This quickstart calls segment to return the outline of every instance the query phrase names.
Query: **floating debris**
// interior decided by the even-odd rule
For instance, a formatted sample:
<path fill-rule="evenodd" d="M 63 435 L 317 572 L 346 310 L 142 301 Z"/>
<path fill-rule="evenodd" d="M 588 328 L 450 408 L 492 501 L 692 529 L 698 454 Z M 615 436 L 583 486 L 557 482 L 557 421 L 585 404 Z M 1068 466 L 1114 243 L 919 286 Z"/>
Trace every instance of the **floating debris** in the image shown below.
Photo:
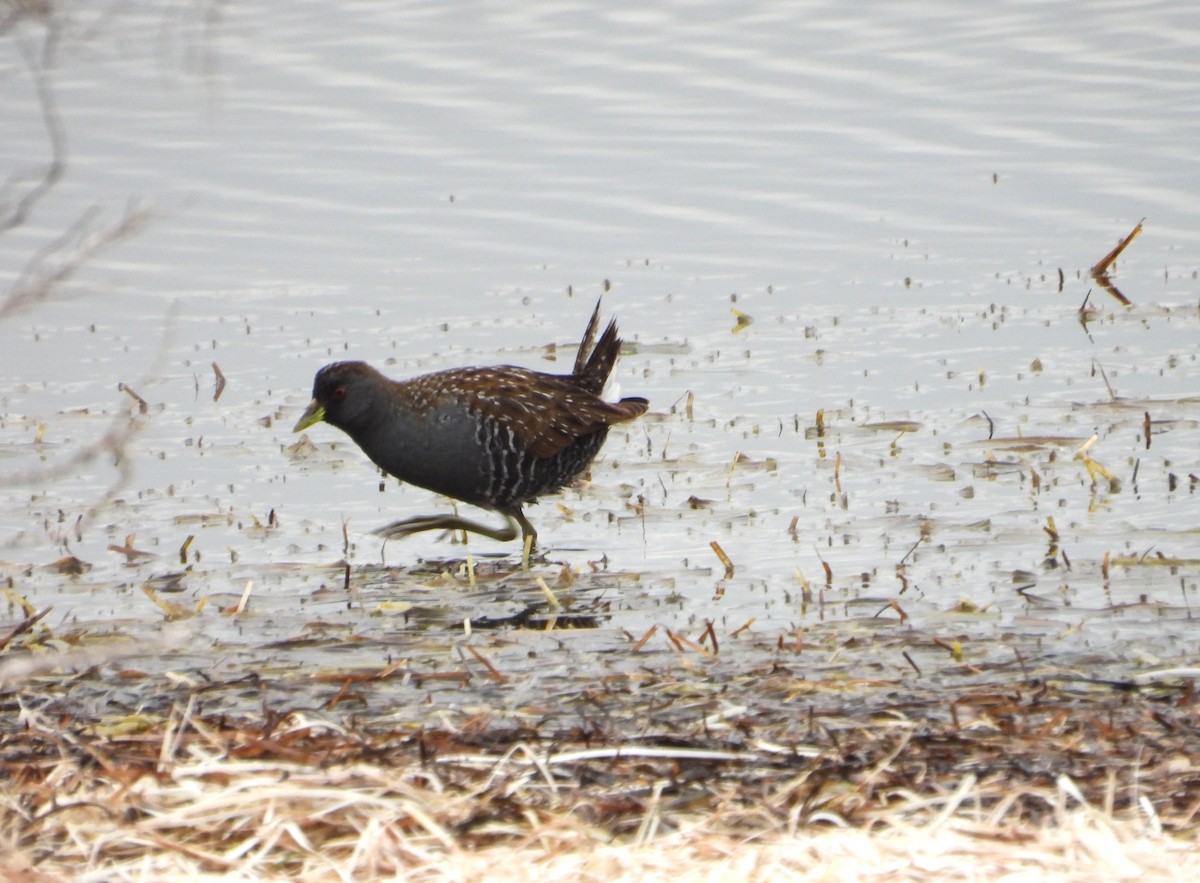
<path fill-rule="evenodd" d="M 215 387 L 212 402 L 217 402 L 220 398 L 226 387 L 226 379 L 216 361 L 213 361 L 212 366 L 216 379 Z"/>
<path fill-rule="evenodd" d="M 725 569 L 725 578 L 731 578 L 734 576 L 734 567 L 733 563 L 717 541 L 713 540 L 709 545 L 720 560 Z"/>

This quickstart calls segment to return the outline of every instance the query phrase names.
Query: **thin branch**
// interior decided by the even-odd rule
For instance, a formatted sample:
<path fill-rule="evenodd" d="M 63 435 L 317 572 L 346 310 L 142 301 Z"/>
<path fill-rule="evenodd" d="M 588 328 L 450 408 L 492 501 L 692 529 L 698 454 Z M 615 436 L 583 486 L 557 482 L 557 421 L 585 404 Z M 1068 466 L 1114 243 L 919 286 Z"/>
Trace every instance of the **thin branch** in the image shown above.
<path fill-rule="evenodd" d="M 44 172 L 39 175 L 29 175 L 36 180 L 31 188 L 11 206 L 0 206 L 0 233 L 22 225 L 28 218 L 33 208 L 61 179 L 65 173 L 67 151 L 66 138 L 58 116 L 55 100 L 43 67 L 35 59 L 27 40 L 17 40 L 38 96 L 38 101 L 51 150 L 51 159 Z M 4 185 L 4 191 L 15 190 L 19 177 L 14 176 Z M 47 47 L 52 39 L 52 32 L 48 32 L 46 42 Z"/>
<path fill-rule="evenodd" d="M 66 248 L 71 242 L 79 239 L 99 211 L 94 207 L 85 212 L 69 230 L 34 256 L 16 283 L 0 303 L 0 321 L 48 300 L 56 288 L 71 277 L 86 263 L 103 250 L 139 232 L 151 215 L 150 209 L 143 207 L 130 208 L 114 226 L 94 232 L 85 238 L 53 268 L 43 269 L 52 256 Z"/>

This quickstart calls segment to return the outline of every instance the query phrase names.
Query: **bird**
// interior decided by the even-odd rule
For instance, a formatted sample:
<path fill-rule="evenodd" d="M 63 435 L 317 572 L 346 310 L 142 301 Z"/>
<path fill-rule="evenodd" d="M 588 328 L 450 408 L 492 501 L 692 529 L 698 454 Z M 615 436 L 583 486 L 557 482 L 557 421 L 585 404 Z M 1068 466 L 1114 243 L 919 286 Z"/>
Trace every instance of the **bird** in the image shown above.
<path fill-rule="evenodd" d="M 315 375 L 311 401 L 292 429 L 300 432 L 322 421 L 343 430 L 380 469 L 399 480 L 505 516 L 505 525 L 494 527 L 455 515 L 412 516 L 372 532 L 388 540 L 431 530 L 463 530 L 506 543 L 521 537 L 524 547 L 522 562 L 527 567 L 538 533 L 523 512 L 525 506 L 568 485 L 588 467 L 602 447 L 611 426 L 634 420 L 648 411 L 648 400 L 637 396 L 610 401 L 601 397 L 622 348 L 615 317 L 596 339 L 602 304 L 598 300 L 582 338 L 571 374 L 552 374 L 510 365 L 454 368 L 394 381 L 363 361 L 340 361 L 323 366 Z"/>

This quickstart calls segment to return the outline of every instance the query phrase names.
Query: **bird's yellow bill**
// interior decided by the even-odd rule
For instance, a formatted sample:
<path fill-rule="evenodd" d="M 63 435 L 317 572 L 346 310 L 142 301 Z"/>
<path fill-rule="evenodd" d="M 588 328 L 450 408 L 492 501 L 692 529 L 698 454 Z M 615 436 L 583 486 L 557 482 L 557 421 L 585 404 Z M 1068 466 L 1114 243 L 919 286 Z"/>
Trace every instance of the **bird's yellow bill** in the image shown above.
<path fill-rule="evenodd" d="M 325 408 L 314 398 L 293 428 L 293 432 L 299 432 L 323 420 L 325 416 Z"/>

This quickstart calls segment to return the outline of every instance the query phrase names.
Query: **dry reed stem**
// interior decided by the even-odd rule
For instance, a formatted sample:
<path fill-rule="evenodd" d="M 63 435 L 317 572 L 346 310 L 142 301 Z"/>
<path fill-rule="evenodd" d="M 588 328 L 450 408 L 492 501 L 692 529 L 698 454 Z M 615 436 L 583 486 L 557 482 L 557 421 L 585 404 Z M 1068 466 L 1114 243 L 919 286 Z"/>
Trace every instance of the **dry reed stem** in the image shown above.
<path fill-rule="evenodd" d="M 520 867 L 529 880 L 668 879 L 830 880 L 991 879 L 1004 875 L 1055 880 L 1134 878 L 1194 879 L 1200 872 L 1194 820 L 1200 800 L 1190 704 L 1157 706 L 1150 699 L 1082 707 L 1043 688 L 1041 699 L 983 691 L 957 698 L 956 725 L 854 707 L 826 724 L 842 734 L 807 747 L 779 732 L 776 741 L 731 738 L 721 715 L 710 715 L 704 729 L 726 737 L 690 738 L 679 728 L 655 740 L 593 733 L 586 742 L 547 732 L 514 740 L 511 730 L 472 719 L 462 730 L 372 731 L 298 713 L 251 724 L 197 717 L 195 700 L 131 735 L 98 735 L 95 724 L 47 714 L 24 703 L 1 741 L 0 872 L 25 880 L 279 879 L 320 881 L 358 879 L 485 880 L 504 867 Z M 665 696 L 645 686 L 647 701 L 658 704 Z"/>
<path fill-rule="evenodd" d="M 78 880 L 241 879 L 344 880 L 401 876 L 418 880 L 487 880 L 503 867 L 516 868 L 528 880 L 718 880 L 735 876 L 749 880 L 939 879 L 983 880 L 1006 874 L 1054 880 L 1129 879 L 1149 874 L 1158 879 L 1195 879 L 1200 870 L 1196 837 L 1165 835 L 1137 817 L 1119 820 L 1077 800 L 1078 792 L 1068 785 L 1031 790 L 1005 802 L 1001 815 L 978 809 L 991 800 L 990 789 L 969 775 L 945 798 L 902 801 L 877 813 L 871 825 L 849 828 L 836 818 L 790 833 L 774 823 L 732 834 L 733 806 L 705 814 L 670 809 L 665 778 L 652 788 L 632 837 L 622 838 L 568 806 L 552 813 L 533 809 L 509 819 L 488 818 L 487 805 L 497 797 L 494 779 L 485 792 L 459 790 L 429 771 L 360 764 L 311 769 L 273 762 L 230 761 L 195 748 L 165 776 L 145 773 L 121 786 L 94 779 L 61 804 L 39 806 L 18 825 L 5 824 L 7 852 L 0 867 L 34 880 L 70 875 Z M 1045 803 L 1053 823 L 1019 820 L 1016 805 L 1029 799 Z M 551 777 L 548 770 L 520 787 L 528 791 Z M 73 770 L 59 769 L 60 783 L 73 778 Z"/>

